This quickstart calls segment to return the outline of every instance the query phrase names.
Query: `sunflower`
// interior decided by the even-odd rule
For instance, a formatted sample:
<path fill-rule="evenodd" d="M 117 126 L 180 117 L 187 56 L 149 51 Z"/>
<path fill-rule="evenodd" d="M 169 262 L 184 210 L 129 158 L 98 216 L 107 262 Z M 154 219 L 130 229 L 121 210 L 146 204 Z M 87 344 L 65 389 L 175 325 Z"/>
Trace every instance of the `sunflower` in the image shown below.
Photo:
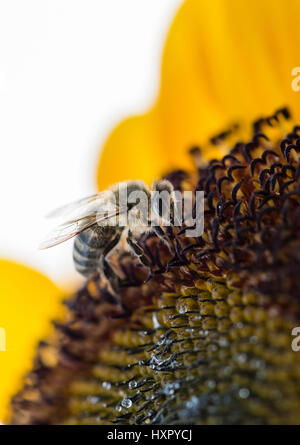
<path fill-rule="evenodd" d="M 125 279 L 116 299 L 99 276 L 92 277 L 81 290 L 66 299 L 64 316 L 61 308 L 62 292 L 46 278 L 22 266 L 1 261 L 1 324 L 10 340 L 10 352 L 1 353 L 3 379 L 1 383 L 2 414 L 13 423 L 259 423 L 298 423 L 300 407 L 299 357 L 291 348 L 291 331 L 299 318 L 297 274 L 299 270 L 299 131 L 300 114 L 297 93 L 292 87 L 292 71 L 298 64 L 300 6 L 296 0 L 261 1 L 215 0 L 209 1 L 186 0 L 174 20 L 166 42 L 162 63 L 160 92 L 152 108 L 144 114 L 127 119 L 112 132 L 103 149 L 97 171 L 97 183 L 100 190 L 115 182 L 128 179 L 142 179 L 148 183 L 164 174 L 178 190 L 205 190 L 205 229 L 201 238 L 189 239 L 176 230 L 164 245 L 154 237 L 142 237 L 138 241 L 151 260 L 152 278 L 145 284 L 147 273 L 127 252 L 116 253 L 111 260 Z M 56 320 L 50 334 L 46 322 L 51 319 Z M 12 412 L 8 413 L 8 401 L 17 390 L 12 403 Z"/>

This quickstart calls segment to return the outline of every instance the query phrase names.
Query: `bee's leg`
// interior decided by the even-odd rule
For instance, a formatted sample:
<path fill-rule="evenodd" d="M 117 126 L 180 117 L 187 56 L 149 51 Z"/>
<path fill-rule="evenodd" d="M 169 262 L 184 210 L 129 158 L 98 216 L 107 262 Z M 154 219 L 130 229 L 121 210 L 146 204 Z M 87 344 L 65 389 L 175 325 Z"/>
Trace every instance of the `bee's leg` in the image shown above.
<path fill-rule="evenodd" d="M 149 259 L 142 248 L 142 247 L 137 244 L 136 241 L 134 241 L 132 233 L 130 230 L 128 230 L 127 237 L 126 239 L 129 246 L 134 253 L 140 260 L 144 265 L 150 268 L 151 264 L 150 260 Z"/>
<path fill-rule="evenodd" d="M 105 258 L 111 250 L 117 245 L 120 240 L 122 233 L 122 231 L 121 231 L 117 233 L 117 234 L 104 249 L 102 254 Z"/>
<path fill-rule="evenodd" d="M 101 256 L 100 261 L 101 269 L 102 269 L 105 276 L 112 284 L 113 286 L 113 283 L 119 283 L 120 279 L 120 278 L 115 272 L 112 267 L 106 259 L 106 257 L 111 250 L 117 245 L 121 237 L 122 232 L 119 232 L 110 242 L 104 249 Z"/>
<path fill-rule="evenodd" d="M 102 254 L 100 260 L 101 269 L 103 272 L 106 278 L 110 281 L 115 280 L 117 277 L 117 275 L 112 268 L 108 262 Z"/>
<path fill-rule="evenodd" d="M 157 236 L 162 239 L 162 240 L 167 242 L 169 241 L 165 233 L 160 226 L 153 226 L 153 229 Z"/>
<path fill-rule="evenodd" d="M 154 230 L 157 236 L 165 243 L 166 243 L 172 255 L 172 259 L 168 262 L 166 266 L 166 270 L 168 271 L 170 266 L 173 261 L 178 261 L 178 260 L 184 263 L 188 262 L 185 256 L 183 252 L 182 254 L 182 248 L 177 238 L 173 234 L 171 226 L 167 226 L 167 234 L 160 226 L 156 226 L 155 225 Z"/>
<path fill-rule="evenodd" d="M 159 238 L 161 239 L 166 243 L 170 250 L 172 254 L 175 254 L 175 251 L 173 243 L 171 237 L 166 234 L 160 226 L 153 226 L 154 231 Z"/>

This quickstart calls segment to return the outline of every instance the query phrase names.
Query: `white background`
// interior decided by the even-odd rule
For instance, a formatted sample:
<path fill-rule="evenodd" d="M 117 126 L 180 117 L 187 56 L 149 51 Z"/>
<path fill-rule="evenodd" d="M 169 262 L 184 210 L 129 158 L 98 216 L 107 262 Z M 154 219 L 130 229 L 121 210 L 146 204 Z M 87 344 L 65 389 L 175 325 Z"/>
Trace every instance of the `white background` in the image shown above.
<path fill-rule="evenodd" d="M 133 113 L 139 113 L 152 103 L 158 88 L 160 60 L 164 41 L 171 22 L 183 0 L 0 0 L 0 225 L 0 256 L 27 264 L 44 273 L 58 283 L 67 283 L 75 274 L 72 262 L 72 242 L 44 251 L 38 251 L 38 245 L 47 230 L 42 217 L 56 207 L 95 191 L 95 169 L 101 146 L 112 128 L 123 118 Z"/>

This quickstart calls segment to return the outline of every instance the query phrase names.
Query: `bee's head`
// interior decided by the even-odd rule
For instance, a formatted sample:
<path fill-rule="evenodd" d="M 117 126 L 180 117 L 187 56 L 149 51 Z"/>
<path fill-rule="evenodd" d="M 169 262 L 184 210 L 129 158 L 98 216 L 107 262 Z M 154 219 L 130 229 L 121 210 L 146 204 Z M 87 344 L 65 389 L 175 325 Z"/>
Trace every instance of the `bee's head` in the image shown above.
<path fill-rule="evenodd" d="M 171 209 L 171 204 L 173 201 L 174 188 L 172 184 L 167 180 L 163 180 L 159 181 L 153 181 L 152 186 L 152 208 L 156 216 L 164 220 L 169 221 L 172 210 Z"/>
<path fill-rule="evenodd" d="M 174 191 L 174 188 L 170 181 L 166 180 L 162 180 L 160 181 L 153 181 L 152 186 L 152 191 L 162 192 L 165 191 L 172 195 Z"/>
<path fill-rule="evenodd" d="M 133 180 L 135 181 L 126 181 L 122 183 L 123 187 L 127 186 L 127 194 L 128 198 L 129 196 L 132 192 L 139 191 L 145 192 L 148 196 L 150 189 L 149 191 L 149 187 L 142 181 L 138 180 Z"/>

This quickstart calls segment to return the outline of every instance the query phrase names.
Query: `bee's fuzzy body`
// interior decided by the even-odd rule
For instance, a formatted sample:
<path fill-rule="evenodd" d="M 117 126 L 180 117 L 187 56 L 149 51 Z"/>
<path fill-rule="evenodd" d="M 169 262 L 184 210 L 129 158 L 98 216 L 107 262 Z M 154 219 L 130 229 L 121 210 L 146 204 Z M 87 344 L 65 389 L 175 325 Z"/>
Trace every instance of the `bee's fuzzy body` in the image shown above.
<path fill-rule="evenodd" d="M 87 277 L 96 272 L 99 267 L 100 258 L 105 248 L 117 231 L 118 231 L 122 228 L 106 226 L 100 226 L 96 224 L 88 229 L 77 235 L 74 241 L 73 254 L 73 259 L 76 270 L 81 274 Z"/>

